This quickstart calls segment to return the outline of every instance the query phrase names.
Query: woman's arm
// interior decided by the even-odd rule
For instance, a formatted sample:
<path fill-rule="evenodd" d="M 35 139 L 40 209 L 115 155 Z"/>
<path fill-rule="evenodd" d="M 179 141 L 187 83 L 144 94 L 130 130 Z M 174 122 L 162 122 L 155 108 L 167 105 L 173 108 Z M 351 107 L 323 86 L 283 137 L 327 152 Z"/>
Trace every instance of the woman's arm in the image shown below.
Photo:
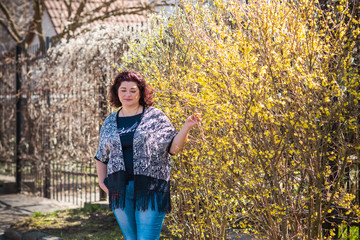
<path fill-rule="evenodd" d="M 100 161 L 96 160 L 96 167 L 98 178 L 100 188 L 108 194 L 109 194 L 109 192 L 107 188 L 104 183 L 104 179 L 106 178 L 107 174 L 107 165 L 104 163 Z"/>
<path fill-rule="evenodd" d="M 185 144 L 188 136 L 188 134 L 192 127 L 193 127 L 199 123 L 201 122 L 201 120 L 200 113 L 197 113 L 193 115 L 189 117 L 188 117 L 184 124 L 184 125 L 182 128 L 174 138 L 169 151 L 172 155 L 176 155 L 177 154 L 181 151 Z"/>

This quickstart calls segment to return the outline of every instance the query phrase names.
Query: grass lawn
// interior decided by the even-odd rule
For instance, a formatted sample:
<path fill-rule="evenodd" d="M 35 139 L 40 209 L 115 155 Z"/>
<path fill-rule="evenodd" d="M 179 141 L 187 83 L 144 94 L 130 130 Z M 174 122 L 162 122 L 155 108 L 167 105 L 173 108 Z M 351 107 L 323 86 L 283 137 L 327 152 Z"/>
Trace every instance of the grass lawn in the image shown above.
<path fill-rule="evenodd" d="M 98 205 L 89 205 L 83 208 L 63 210 L 44 214 L 36 212 L 31 217 L 27 217 L 13 225 L 12 228 L 23 233 L 30 231 L 37 231 L 63 238 L 65 240 L 112 240 L 125 239 L 122 235 L 113 213 L 109 210 L 103 208 Z M 176 239 L 162 234 L 162 235 L 160 239 Z"/>

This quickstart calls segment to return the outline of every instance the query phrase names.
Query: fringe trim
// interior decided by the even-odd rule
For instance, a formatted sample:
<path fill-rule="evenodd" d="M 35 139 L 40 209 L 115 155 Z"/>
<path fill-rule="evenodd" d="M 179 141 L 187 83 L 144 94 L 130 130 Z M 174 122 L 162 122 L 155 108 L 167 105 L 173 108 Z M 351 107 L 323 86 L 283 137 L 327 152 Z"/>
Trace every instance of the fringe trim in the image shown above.
<path fill-rule="evenodd" d="M 169 192 L 163 192 L 149 191 L 145 192 L 141 191 L 142 192 L 136 192 L 134 198 L 135 203 L 134 208 L 140 211 L 145 211 L 149 209 L 149 208 L 154 211 L 170 213 L 171 209 L 171 201 Z M 109 207 L 111 210 L 119 208 L 124 209 L 125 207 L 125 194 L 121 194 L 119 191 L 110 193 L 111 198 L 109 198 Z"/>
<path fill-rule="evenodd" d="M 137 192 L 136 193 L 135 202 L 135 206 L 137 210 L 141 211 L 145 211 L 149 209 L 151 206 L 151 210 L 155 211 L 156 210 L 160 212 L 164 212 L 169 213 L 171 210 L 171 204 L 170 193 L 168 192 L 147 191 L 145 192 L 141 191 Z"/>
<path fill-rule="evenodd" d="M 122 192 L 118 192 L 110 191 L 109 194 L 110 198 L 109 199 L 109 207 L 111 210 L 119 208 L 124 209 L 125 207 L 125 192 L 121 193 Z"/>
<path fill-rule="evenodd" d="M 163 180 L 141 175 L 134 175 L 134 209 L 141 211 L 145 211 L 149 209 L 149 206 L 153 210 L 157 210 L 160 212 L 164 212 L 169 213 L 171 210 L 170 187 L 169 182 Z M 109 209 L 115 209 L 119 208 L 124 209 L 126 201 L 126 191 L 128 180 L 128 176 L 126 172 L 122 171 L 118 171 L 110 175 L 104 179 L 104 183 L 109 190 Z"/>

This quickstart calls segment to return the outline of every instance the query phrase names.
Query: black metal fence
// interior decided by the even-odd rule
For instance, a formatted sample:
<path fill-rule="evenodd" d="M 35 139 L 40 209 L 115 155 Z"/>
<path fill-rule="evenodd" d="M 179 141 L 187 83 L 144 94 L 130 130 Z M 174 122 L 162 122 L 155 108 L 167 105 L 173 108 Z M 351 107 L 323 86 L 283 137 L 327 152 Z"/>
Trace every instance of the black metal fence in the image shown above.
<path fill-rule="evenodd" d="M 19 192 L 29 192 L 35 195 L 70 202 L 79 205 L 89 202 L 102 200 L 107 196 L 98 188 L 95 161 L 86 156 L 82 159 L 76 157 L 62 156 L 62 152 L 55 149 L 58 143 L 54 143 L 54 139 L 58 141 L 72 141 L 61 136 L 54 138 L 54 118 L 47 109 L 56 101 L 72 101 L 76 98 L 82 98 L 81 94 L 56 95 L 52 93 L 37 81 L 40 73 L 46 65 L 42 64 L 46 58 L 46 49 L 34 48 L 24 52 L 22 46 L 17 46 L 14 50 L 15 54 L 6 59 L 2 59 L 0 65 L 0 174 L 15 176 Z M 105 94 L 101 86 L 96 89 L 92 89 L 94 95 Z M 106 108 L 106 104 L 99 103 L 99 107 Z M 103 116 L 106 111 L 100 109 Z M 47 41 L 48 48 L 51 41 Z M 66 121 L 71 125 L 70 119 Z"/>
<path fill-rule="evenodd" d="M 35 196 L 40 196 L 72 203 L 81 206 L 85 203 L 94 202 L 105 199 L 105 196 L 98 186 L 96 171 L 93 162 L 85 163 L 64 163 L 59 162 L 51 163 L 49 171 L 46 171 L 45 166 L 40 166 L 27 163 L 29 162 L 24 162 L 21 171 L 21 192 L 31 193 Z M 15 176 L 16 174 L 16 164 L 13 162 L 0 162 L 0 175 Z"/>

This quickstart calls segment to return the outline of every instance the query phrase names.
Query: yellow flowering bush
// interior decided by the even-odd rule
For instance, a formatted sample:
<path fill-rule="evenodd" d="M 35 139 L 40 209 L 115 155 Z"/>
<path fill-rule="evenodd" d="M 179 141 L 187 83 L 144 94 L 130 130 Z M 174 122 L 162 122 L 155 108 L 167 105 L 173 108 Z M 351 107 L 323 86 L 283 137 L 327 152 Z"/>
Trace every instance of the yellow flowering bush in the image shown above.
<path fill-rule="evenodd" d="M 324 239 L 334 234 L 334 230 L 324 231 L 323 225 L 332 220 L 327 217 L 333 213 L 350 216 L 355 219 L 359 216 L 359 199 L 355 198 L 359 158 L 359 73 L 353 57 L 359 35 L 359 17 L 353 14 L 346 1 L 339 1 L 324 8 L 316 1 L 305 0 L 293 1 L 252 1 L 246 4 L 236 0 L 215 0 L 210 3 L 200 1 L 184 0 L 171 17 L 161 16 L 153 17 L 148 30 L 139 39 L 129 42 L 129 50 L 118 67 L 135 69 L 144 75 L 156 90 L 157 106 L 167 114 L 175 126 L 180 128 L 188 115 L 198 111 L 202 114 L 203 122 L 196 130 L 192 130 L 186 149 L 174 159 L 173 174 L 173 211 L 166 221 L 173 234 L 184 239 L 226 239 L 229 235 L 229 229 L 238 229 L 272 239 Z M 345 184 L 346 177 L 350 178 L 350 184 Z"/>

